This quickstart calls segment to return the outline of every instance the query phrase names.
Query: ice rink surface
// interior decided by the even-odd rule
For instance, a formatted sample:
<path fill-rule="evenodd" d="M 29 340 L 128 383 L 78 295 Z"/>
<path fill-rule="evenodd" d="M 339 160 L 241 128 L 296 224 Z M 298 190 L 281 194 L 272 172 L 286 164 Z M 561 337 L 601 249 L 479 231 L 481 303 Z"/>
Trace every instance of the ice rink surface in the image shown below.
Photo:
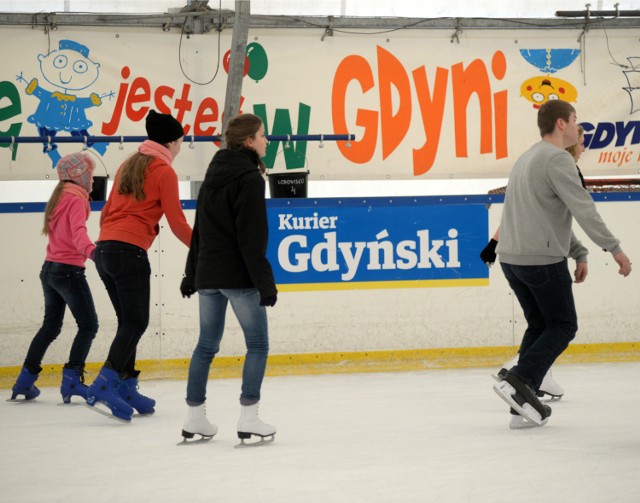
<path fill-rule="evenodd" d="M 508 408 L 492 390 L 491 369 L 438 370 L 414 372 L 272 377 L 265 378 L 260 416 L 279 428 L 274 442 L 263 446 L 237 448 L 236 423 L 238 416 L 239 379 L 225 379 L 209 381 L 208 415 L 221 429 L 211 441 L 182 445 L 181 426 L 186 413 L 184 381 L 142 381 L 141 392 L 158 400 L 155 416 L 135 417 L 131 425 L 113 421 L 80 405 L 62 405 L 58 388 L 44 388 L 35 403 L 0 402 L 0 499 L 3 503 L 32 502 L 120 502 L 124 503 L 187 502 L 331 503 L 414 502 L 488 502 L 583 503 L 640 502 L 640 363 L 610 363 L 604 364 L 556 365 L 553 376 L 566 390 L 562 400 L 551 403 L 554 413 L 545 427 L 526 430 L 510 430 Z M 1 390 L 7 399 L 11 390 Z"/>

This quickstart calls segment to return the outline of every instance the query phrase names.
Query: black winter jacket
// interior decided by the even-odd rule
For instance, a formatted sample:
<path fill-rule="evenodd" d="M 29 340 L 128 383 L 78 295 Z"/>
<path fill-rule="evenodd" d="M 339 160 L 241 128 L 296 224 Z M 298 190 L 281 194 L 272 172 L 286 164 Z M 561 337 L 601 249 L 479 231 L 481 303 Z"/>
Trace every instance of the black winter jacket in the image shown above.
<path fill-rule="evenodd" d="M 265 182 L 257 166 L 259 159 L 255 151 L 247 149 L 222 149 L 215 154 L 209 166 L 198 196 L 194 228 L 185 270 L 187 281 L 197 289 L 257 288 L 262 298 L 276 295 L 277 291 L 271 266 L 266 256 L 268 237 L 268 227 L 265 196 Z"/>

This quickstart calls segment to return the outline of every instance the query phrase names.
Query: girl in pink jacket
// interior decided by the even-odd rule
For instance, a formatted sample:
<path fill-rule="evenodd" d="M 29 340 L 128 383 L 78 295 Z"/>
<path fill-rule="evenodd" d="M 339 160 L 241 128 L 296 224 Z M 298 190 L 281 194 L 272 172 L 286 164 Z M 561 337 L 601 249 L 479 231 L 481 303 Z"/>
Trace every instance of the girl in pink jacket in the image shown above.
<path fill-rule="evenodd" d="M 41 363 L 48 348 L 61 332 L 65 311 L 68 306 L 78 326 L 78 330 L 72 345 L 68 362 L 64 365 L 61 388 L 61 392 L 64 403 L 69 403 L 71 396 L 76 395 L 86 399 L 87 387 L 84 383 L 84 365 L 93 340 L 98 330 L 98 320 L 91 292 L 85 276 L 85 263 L 87 258 L 93 259 L 95 247 L 87 232 L 86 222 L 90 215 L 89 196 L 92 187 L 95 164 L 89 156 L 82 153 L 75 153 L 63 157 L 56 166 L 60 181 L 54 190 L 46 206 L 42 234 L 49 236 L 46 257 L 40 275 L 44 295 L 45 309 L 43 324 L 31 343 L 22 369 L 12 390 L 12 400 L 23 394 L 25 400 L 34 400 L 41 392 L 34 384 L 42 370 Z"/>

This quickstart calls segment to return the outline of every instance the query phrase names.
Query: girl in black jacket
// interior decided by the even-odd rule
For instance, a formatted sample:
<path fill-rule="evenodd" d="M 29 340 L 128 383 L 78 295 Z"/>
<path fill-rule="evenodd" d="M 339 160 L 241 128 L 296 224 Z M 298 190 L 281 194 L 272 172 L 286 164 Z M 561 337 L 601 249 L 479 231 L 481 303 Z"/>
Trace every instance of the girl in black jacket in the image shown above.
<path fill-rule="evenodd" d="M 253 435 L 274 438 L 276 428 L 261 421 L 257 414 L 261 386 L 265 371 L 269 346 L 267 318 L 265 306 L 274 306 L 277 300 L 277 292 L 271 266 L 266 257 L 268 230 L 265 195 L 264 166 L 261 159 L 266 153 L 267 141 L 261 119 L 254 114 L 242 114 L 231 119 L 224 134 L 226 147 L 215 154 L 210 164 L 199 193 L 192 239 L 181 290 L 184 297 L 188 297 L 197 291 L 199 295 L 200 323 L 199 339 L 190 363 L 187 390 L 188 415 L 181 432 L 185 438 L 192 438 L 196 434 L 209 438 L 216 434 L 218 428 L 207 420 L 205 413 L 206 388 L 210 366 L 219 349 L 224 330 L 226 307 L 230 303 L 243 331 L 247 348 L 240 396 L 241 414 L 238 424 L 238 437 L 243 440 Z"/>

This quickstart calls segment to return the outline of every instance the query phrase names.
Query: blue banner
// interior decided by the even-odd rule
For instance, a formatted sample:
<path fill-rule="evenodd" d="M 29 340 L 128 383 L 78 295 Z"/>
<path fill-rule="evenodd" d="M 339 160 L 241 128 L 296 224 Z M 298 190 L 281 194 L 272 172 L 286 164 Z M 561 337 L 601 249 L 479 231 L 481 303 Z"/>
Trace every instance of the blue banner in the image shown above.
<path fill-rule="evenodd" d="M 488 268 L 477 255 L 487 242 L 488 230 L 488 212 L 486 204 L 453 198 L 431 197 L 401 197 L 397 198 L 345 198 L 269 200 L 269 238 L 268 257 L 274 270 L 276 282 L 281 291 L 343 289 L 466 286 L 483 286 L 488 284 Z"/>

